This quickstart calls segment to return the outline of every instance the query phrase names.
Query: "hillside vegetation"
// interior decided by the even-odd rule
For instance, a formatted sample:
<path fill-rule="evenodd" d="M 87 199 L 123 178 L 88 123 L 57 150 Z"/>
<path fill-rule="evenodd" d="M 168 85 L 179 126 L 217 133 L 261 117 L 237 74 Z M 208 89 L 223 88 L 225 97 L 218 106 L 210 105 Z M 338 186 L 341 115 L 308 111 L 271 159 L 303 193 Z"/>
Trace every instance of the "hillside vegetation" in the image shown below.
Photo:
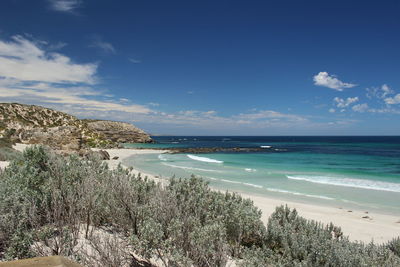
<path fill-rule="evenodd" d="M 0 103 L 0 137 L 7 137 L 14 141 L 30 144 L 45 144 L 57 150 L 74 151 L 90 147 L 115 147 L 120 143 L 136 142 L 141 143 L 148 142 L 152 142 L 150 136 L 140 129 L 129 123 L 109 121 L 93 120 L 82 120 L 66 113 L 34 105 L 26 105 L 15 103 Z"/>
<path fill-rule="evenodd" d="M 132 175 L 129 170 L 120 167 L 111 171 L 107 165 L 96 158 L 81 159 L 76 156 L 62 157 L 47 151 L 42 146 L 25 149 L 21 158 L 13 161 L 7 169 L 0 173 L 0 260 L 19 259 L 36 256 L 62 255 L 88 266 L 147 266 L 151 263 L 161 266 L 224 266 L 232 260 L 242 266 L 400 266 L 400 242 L 398 238 L 383 246 L 350 242 L 338 227 L 306 220 L 287 207 L 277 207 L 266 227 L 260 220 L 261 212 L 251 201 L 236 194 L 211 191 L 205 181 L 193 177 L 189 179 L 171 179 L 166 188 L 142 177 Z"/>

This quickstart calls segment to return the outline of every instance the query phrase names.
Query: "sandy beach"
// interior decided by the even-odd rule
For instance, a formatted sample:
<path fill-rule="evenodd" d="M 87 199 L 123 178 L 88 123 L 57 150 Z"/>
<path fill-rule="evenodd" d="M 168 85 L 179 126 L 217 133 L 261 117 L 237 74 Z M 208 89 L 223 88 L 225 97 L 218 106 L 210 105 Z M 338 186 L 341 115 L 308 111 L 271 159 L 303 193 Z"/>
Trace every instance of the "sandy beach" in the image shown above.
<path fill-rule="evenodd" d="M 322 222 L 326 224 L 332 222 L 336 225 L 341 227 L 345 235 L 349 236 L 350 240 L 367 242 L 374 241 L 374 243 L 383 243 L 388 241 L 397 236 L 400 236 L 400 217 L 363 210 L 357 210 L 343 206 L 333 207 L 307 204 L 290 201 L 264 196 L 258 196 L 240 193 L 242 196 L 253 200 L 254 204 L 262 210 L 262 219 L 266 226 L 269 217 L 274 211 L 276 206 L 283 205 L 287 205 L 292 208 L 296 208 L 299 214 L 305 218 Z M 111 159 L 117 155 L 118 160 L 111 160 L 107 161 L 111 169 L 114 168 L 125 159 L 131 156 L 150 153 L 166 153 L 166 150 L 136 149 L 107 149 Z M 165 183 L 167 181 L 142 172 L 142 176 L 146 176 L 157 181 Z M 132 166 L 135 174 L 141 173 Z"/>
<path fill-rule="evenodd" d="M 262 219 L 266 226 L 269 217 L 274 211 L 277 206 L 282 205 L 287 205 L 292 208 L 296 208 L 299 214 L 305 218 L 322 222 L 326 224 L 332 222 L 336 225 L 341 227 L 345 235 L 349 236 L 350 240 L 368 242 L 373 241 L 378 244 L 386 242 L 397 236 L 400 236 L 400 218 L 396 216 L 371 212 L 364 210 L 356 210 L 342 206 L 334 207 L 308 204 L 285 200 L 264 196 L 252 195 L 241 193 L 243 197 L 252 199 L 254 203 L 262 212 Z M 111 158 L 118 157 L 118 159 L 106 160 L 110 168 L 116 168 L 120 163 L 125 167 L 122 163 L 125 159 L 134 155 L 148 154 L 152 153 L 156 154 L 168 152 L 164 150 L 142 149 L 106 149 Z M 141 173 L 141 175 L 165 184 L 167 180 L 148 174 L 139 171 L 133 167 L 132 173 L 137 174 Z M 14 148 L 21 151 L 28 145 L 18 144 Z M 0 168 L 6 167 L 9 162 L 1 161 Z"/>

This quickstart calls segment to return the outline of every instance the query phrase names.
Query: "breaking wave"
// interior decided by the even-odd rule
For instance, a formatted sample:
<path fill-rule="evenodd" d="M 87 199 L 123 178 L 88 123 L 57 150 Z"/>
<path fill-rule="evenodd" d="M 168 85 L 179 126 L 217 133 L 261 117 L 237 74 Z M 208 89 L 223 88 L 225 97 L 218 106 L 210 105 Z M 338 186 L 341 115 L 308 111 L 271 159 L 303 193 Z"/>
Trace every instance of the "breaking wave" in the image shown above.
<path fill-rule="evenodd" d="M 306 181 L 308 182 L 321 184 L 348 187 L 365 189 L 369 190 L 373 190 L 395 192 L 400 192 L 400 183 L 395 183 L 379 181 L 359 179 L 349 178 L 332 177 L 326 176 L 311 176 L 301 175 L 293 176 L 287 175 L 287 179 Z"/>
<path fill-rule="evenodd" d="M 191 167 L 175 165 L 166 163 L 163 162 L 162 164 L 166 166 L 188 170 L 194 170 L 208 172 L 216 172 L 221 173 L 222 171 L 215 170 L 211 169 L 207 169 Z"/>
<path fill-rule="evenodd" d="M 187 157 L 191 158 L 190 159 L 204 162 L 213 163 L 223 163 L 223 161 L 221 161 L 205 157 L 201 157 L 188 154 Z"/>

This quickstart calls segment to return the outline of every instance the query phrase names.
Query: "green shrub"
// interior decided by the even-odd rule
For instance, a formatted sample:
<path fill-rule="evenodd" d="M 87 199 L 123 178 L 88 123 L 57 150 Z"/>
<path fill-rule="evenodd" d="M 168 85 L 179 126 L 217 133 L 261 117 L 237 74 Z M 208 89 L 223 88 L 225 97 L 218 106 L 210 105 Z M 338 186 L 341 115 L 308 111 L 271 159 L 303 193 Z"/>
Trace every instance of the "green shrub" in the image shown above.
<path fill-rule="evenodd" d="M 266 237 L 262 249 L 257 249 L 253 251 L 247 251 L 242 266 L 260 266 L 254 263 L 260 261 L 264 264 L 278 263 L 279 266 L 400 266 L 400 258 L 394 255 L 392 251 L 382 246 L 377 246 L 372 243 L 367 245 L 355 242 L 350 242 L 347 237 L 344 237 L 340 229 L 331 224 L 325 226 L 317 222 L 304 219 L 297 214 L 296 210 L 292 210 L 287 207 L 280 206 L 276 210 L 269 219 Z"/>
<path fill-rule="evenodd" d="M 392 251 L 393 253 L 399 257 L 400 257 L 400 237 L 397 237 L 388 242 L 385 246 L 386 247 Z"/>
<path fill-rule="evenodd" d="M 4 138 L 0 138 L 0 161 L 10 161 L 16 159 L 20 156 L 21 153 L 18 151 L 12 148 L 13 142 L 7 137 L 2 137 Z"/>
<path fill-rule="evenodd" d="M 72 258 L 90 266 L 119 266 L 123 263 L 134 262 L 138 255 L 148 261 L 156 260 L 166 266 L 225 266 L 229 258 L 239 259 L 241 266 L 399 266 L 399 238 L 395 239 L 383 246 L 350 242 L 337 227 L 331 224 L 326 226 L 300 217 L 297 212 L 286 207 L 278 207 L 269 220 L 267 229 L 261 221 L 261 212 L 251 201 L 236 194 L 212 191 L 205 181 L 194 177 L 187 179 L 172 179 L 165 188 L 140 176 L 136 176 L 120 166 L 111 171 L 106 164 L 94 156 L 84 159 L 74 156 L 65 158 L 50 152 L 42 147 L 32 147 L 25 150 L 19 158 L 13 161 L 6 170 L 0 173 L 0 260 L 53 255 L 62 255 Z M 78 245 L 87 244 L 88 249 Z"/>

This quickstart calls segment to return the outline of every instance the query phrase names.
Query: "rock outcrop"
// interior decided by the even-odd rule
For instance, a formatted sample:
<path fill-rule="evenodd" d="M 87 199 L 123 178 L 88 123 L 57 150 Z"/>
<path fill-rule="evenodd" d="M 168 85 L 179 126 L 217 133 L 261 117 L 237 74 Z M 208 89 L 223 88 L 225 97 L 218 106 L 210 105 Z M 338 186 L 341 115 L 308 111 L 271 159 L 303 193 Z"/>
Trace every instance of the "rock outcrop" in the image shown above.
<path fill-rule="evenodd" d="M 121 122 L 94 120 L 82 120 L 66 113 L 34 105 L 27 105 L 15 103 L 0 103 L 0 137 L 6 137 L 14 141 L 29 144 L 45 144 L 56 150 L 60 150 L 65 152 L 76 151 L 93 147 L 117 147 L 119 143 L 141 143 L 153 141 L 147 133 L 140 129 L 128 123 Z"/>
<path fill-rule="evenodd" d="M 142 130 L 138 128 L 131 124 L 123 122 L 105 121 L 100 121 L 86 120 L 88 129 L 98 133 L 106 139 L 116 143 L 149 143 L 153 142 L 149 135 Z"/>

